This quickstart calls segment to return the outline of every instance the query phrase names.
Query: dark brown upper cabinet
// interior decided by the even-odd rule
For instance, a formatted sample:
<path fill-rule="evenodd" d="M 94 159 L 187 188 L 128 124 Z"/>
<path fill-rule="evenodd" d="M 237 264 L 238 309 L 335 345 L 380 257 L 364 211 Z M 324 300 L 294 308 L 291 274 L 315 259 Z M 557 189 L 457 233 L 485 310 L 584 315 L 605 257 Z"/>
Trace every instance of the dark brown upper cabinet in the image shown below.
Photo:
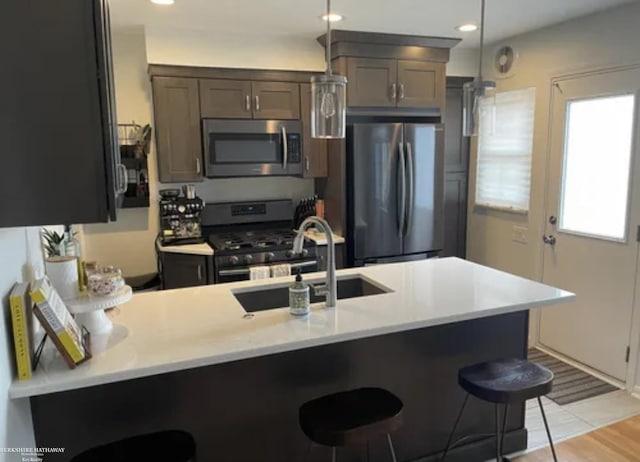
<path fill-rule="evenodd" d="M 302 137 L 303 163 L 303 177 L 310 178 L 326 177 L 328 173 L 327 154 L 327 144 L 326 140 L 320 139 L 315 139 L 311 137 L 311 84 L 300 84 L 300 97 L 301 119 L 303 131 Z"/>
<path fill-rule="evenodd" d="M 397 80 L 398 84 L 397 93 L 397 101 L 398 107 L 444 107 L 445 103 L 445 66 L 440 63 L 433 63 L 429 62 L 401 60 L 397 62 Z"/>
<path fill-rule="evenodd" d="M 347 62 L 338 63 L 338 68 L 346 68 L 346 74 L 348 79 L 347 92 L 347 103 L 349 107 L 360 108 L 370 107 L 385 108 L 443 108 L 445 103 L 445 64 L 433 62 L 370 58 L 355 58 L 349 57 L 341 59 Z"/>
<path fill-rule="evenodd" d="M 300 95 L 298 83 L 250 81 L 218 79 L 202 79 L 199 81 L 201 114 L 202 118 L 263 119 L 300 119 Z"/>
<path fill-rule="evenodd" d="M 202 181 L 203 177 L 202 162 L 202 151 L 200 121 L 200 103 L 198 83 L 198 79 L 167 77 L 153 77 L 153 91 L 159 178 L 160 182 L 183 182 Z"/>
<path fill-rule="evenodd" d="M 395 88 L 397 79 L 397 60 L 383 59 L 349 58 L 347 61 L 347 73 L 348 81 L 347 92 L 348 106 L 357 107 L 396 107 L 397 88 Z"/>
<path fill-rule="evenodd" d="M 203 79 L 199 81 L 200 91 L 200 104 L 201 116 L 204 118 L 220 118 L 251 119 L 253 115 L 252 93 L 251 82 L 245 81 L 214 79 Z"/>
<path fill-rule="evenodd" d="M 0 5 L 0 86 L 3 90 L 0 106 L 0 138 L 2 142 L 0 153 L 0 227 L 8 227 L 106 222 L 115 219 L 116 208 L 126 187 L 126 178 L 119 160 L 112 75 L 108 2 L 104 0 L 69 0 L 61 2 L 46 0 L 2 1 Z"/>
<path fill-rule="evenodd" d="M 252 90 L 254 106 L 254 119 L 300 119 L 300 94 L 299 85 L 294 83 L 278 82 L 252 82 Z"/>

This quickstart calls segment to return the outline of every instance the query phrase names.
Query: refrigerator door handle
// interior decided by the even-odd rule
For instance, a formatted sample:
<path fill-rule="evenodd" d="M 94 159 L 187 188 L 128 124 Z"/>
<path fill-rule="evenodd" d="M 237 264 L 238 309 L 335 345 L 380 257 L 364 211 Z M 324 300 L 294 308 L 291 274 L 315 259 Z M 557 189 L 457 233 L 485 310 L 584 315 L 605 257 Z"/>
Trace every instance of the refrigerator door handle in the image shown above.
<path fill-rule="evenodd" d="M 408 197 L 406 219 L 404 234 L 406 236 L 411 228 L 412 226 L 415 203 L 415 195 L 414 172 L 414 163 L 411 143 L 406 142 L 407 171 Z"/>
<path fill-rule="evenodd" d="M 399 203 L 397 205 L 398 227 L 398 234 L 400 237 L 403 235 L 405 227 L 406 211 L 406 191 L 407 193 L 406 180 L 407 175 L 406 170 L 406 163 L 403 142 L 398 143 L 399 153 L 399 164 L 398 175 L 399 179 L 398 184 L 397 198 Z"/>

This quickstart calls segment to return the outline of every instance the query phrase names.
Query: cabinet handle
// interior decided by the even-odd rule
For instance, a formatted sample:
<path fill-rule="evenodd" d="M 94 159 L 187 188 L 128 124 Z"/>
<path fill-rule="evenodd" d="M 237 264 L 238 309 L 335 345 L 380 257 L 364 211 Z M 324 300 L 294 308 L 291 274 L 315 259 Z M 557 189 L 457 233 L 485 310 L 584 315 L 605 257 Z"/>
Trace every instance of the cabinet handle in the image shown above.
<path fill-rule="evenodd" d="M 195 158 L 196 164 L 196 173 L 199 174 L 201 173 L 201 163 L 199 157 L 197 157 Z"/>
<path fill-rule="evenodd" d="M 403 100 L 405 97 L 405 91 L 404 84 L 400 84 L 399 87 L 399 92 L 398 96 L 399 100 Z"/>
<path fill-rule="evenodd" d="M 397 96 L 397 87 L 395 83 L 394 82 L 391 86 L 391 98 L 392 100 L 396 100 Z"/>
<path fill-rule="evenodd" d="M 202 281 L 202 266 L 200 265 L 199 264 L 197 268 L 198 274 L 198 281 Z"/>
<path fill-rule="evenodd" d="M 128 187 L 128 170 L 124 164 L 118 164 L 117 167 L 117 174 L 116 172 L 118 186 L 117 187 L 116 194 L 124 194 Z"/>
<path fill-rule="evenodd" d="M 245 95 L 245 110 L 246 112 L 250 112 L 251 110 L 250 96 L 249 95 Z"/>
<path fill-rule="evenodd" d="M 305 156 L 306 162 L 306 171 L 309 171 L 310 169 L 310 161 L 308 156 Z"/>
<path fill-rule="evenodd" d="M 255 102 L 255 108 L 256 112 L 259 112 L 260 110 L 260 100 L 258 95 L 257 94 L 254 98 Z"/>

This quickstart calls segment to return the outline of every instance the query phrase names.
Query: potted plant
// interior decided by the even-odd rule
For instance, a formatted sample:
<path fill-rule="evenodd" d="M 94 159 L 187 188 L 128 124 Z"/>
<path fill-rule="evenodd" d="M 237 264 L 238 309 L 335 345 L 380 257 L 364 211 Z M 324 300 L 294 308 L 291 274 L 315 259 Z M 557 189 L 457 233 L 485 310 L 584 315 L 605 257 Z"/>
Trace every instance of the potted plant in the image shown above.
<path fill-rule="evenodd" d="M 46 229 L 42 229 L 41 234 L 46 259 L 45 260 L 46 273 L 50 280 L 52 285 L 63 299 L 68 299 L 76 297 L 78 292 L 78 264 L 76 256 L 65 256 L 65 245 L 66 243 L 64 234 L 59 234 L 58 232 Z"/>

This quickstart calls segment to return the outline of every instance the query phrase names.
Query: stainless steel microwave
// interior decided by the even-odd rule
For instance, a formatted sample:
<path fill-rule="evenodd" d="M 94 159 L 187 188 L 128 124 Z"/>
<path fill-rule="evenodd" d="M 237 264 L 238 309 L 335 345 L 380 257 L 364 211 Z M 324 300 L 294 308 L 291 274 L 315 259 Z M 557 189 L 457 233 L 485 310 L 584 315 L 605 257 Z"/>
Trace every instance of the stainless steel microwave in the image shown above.
<path fill-rule="evenodd" d="M 302 174 L 301 152 L 302 148 L 301 133 L 302 133 L 300 121 L 280 120 L 241 120 L 203 119 L 203 142 L 205 153 L 205 173 L 208 178 L 227 177 L 279 176 L 298 176 Z"/>

